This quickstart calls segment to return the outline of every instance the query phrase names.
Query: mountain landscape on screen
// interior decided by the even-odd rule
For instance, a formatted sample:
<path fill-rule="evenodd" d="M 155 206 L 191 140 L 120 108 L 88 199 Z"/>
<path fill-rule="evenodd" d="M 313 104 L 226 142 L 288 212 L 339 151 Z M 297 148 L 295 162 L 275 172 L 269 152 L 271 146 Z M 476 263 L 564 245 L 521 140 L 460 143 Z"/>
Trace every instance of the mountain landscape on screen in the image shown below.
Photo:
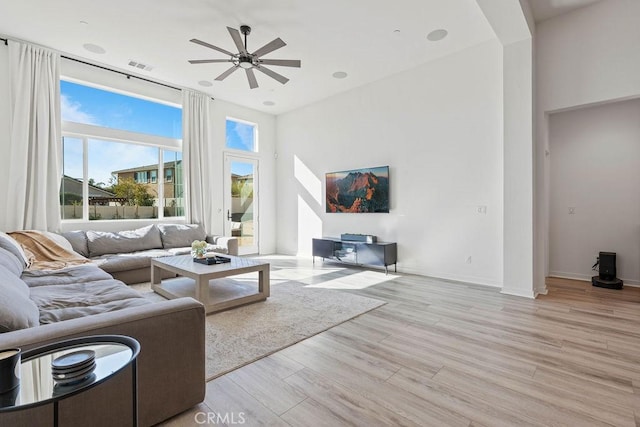
<path fill-rule="evenodd" d="M 326 212 L 331 213 L 389 213 L 389 168 L 386 166 L 373 168 L 329 173 L 326 174 Z"/>

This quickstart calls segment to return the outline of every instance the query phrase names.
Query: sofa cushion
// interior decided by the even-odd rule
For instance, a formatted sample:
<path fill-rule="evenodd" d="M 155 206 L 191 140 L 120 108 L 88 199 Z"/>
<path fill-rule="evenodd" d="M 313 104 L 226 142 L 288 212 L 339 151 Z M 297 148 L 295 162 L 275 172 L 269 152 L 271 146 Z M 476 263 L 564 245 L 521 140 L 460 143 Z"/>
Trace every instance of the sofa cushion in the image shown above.
<path fill-rule="evenodd" d="M 143 268 L 150 268 L 152 258 L 170 256 L 171 252 L 161 249 L 141 251 L 130 253 L 112 254 L 91 258 L 91 260 L 103 270 L 108 273 L 113 273 L 123 271 L 133 270 Z"/>
<path fill-rule="evenodd" d="M 3 248 L 0 248 L 0 266 L 4 267 L 11 273 L 18 277 L 23 273 L 25 265 L 22 260 L 18 259 L 14 254 Z"/>
<path fill-rule="evenodd" d="M 37 307 L 30 298 L 30 291 L 27 285 L 18 277 L 3 266 L 0 266 L 0 333 L 23 329 L 39 325 L 39 312 Z"/>
<path fill-rule="evenodd" d="M 163 247 L 167 249 L 183 247 L 191 247 L 192 242 L 195 240 L 205 240 L 206 236 L 205 230 L 198 224 L 160 224 L 158 227 L 162 240 Z"/>
<path fill-rule="evenodd" d="M 4 232 L 0 232 L 0 247 L 10 252 L 15 256 L 22 262 L 25 267 L 29 264 L 29 259 L 21 245 L 14 239 Z"/>
<path fill-rule="evenodd" d="M 176 248 L 168 249 L 168 251 L 172 256 L 180 255 L 191 254 L 191 246 L 187 247 L 180 247 Z M 206 252 L 214 252 L 226 254 L 228 253 L 227 247 L 219 245 L 208 244 L 206 248 Z"/>
<path fill-rule="evenodd" d="M 25 270 L 20 278 L 31 288 L 39 286 L 58 285 L 64 285 L 76 283 L 83 283 L 100 280 L 111 279 L 112 277 L 107 273 L 93 264 L 85 264 L 54 270 Z"/>
<path fill-rule="evenodd" d="M 154 224 L 134 230 L 115 232 L 87 231 L 86 234 L 88 242 L 89 253 L 91 257 L 110 254 L 126 253 L 145 250 L 158 248 L 162 248 L 162 241 L 157 227 Z"/>
<path fill-rule="evenodd" d="M 75 231 L 65 232 L 61 234 L 71 245 L 74 251 L 79 254 L 85 257 L 89 257 L 88 241 L 87 240 L 86 232 L 82 230 Z"/>
<path fill-rule="evenodd" d="M 122 282 L 114 279 L 96 281 L 63 285 L 41 286 L 32 289 L 31 297 L 40 310 L 39 319 L 40 324 L 50 323 L 133 307 L 152 303 Z"/>

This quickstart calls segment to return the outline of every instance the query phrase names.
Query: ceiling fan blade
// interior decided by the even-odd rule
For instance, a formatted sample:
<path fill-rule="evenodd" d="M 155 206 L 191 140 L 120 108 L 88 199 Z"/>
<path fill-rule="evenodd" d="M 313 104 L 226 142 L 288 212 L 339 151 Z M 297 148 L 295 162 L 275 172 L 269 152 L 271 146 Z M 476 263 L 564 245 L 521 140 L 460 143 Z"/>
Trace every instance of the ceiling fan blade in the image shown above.
<path fill-rule="evenodd" d="M 245 69 L 250 88 L 253 89 L 258 87 L 258 85 L 253 69 L 249 68 Z"/>
<path fill-rule="evenodd" d="M 235 65 L 233 66 L 215 78 L 215 80 L 220 81 L 224 80 L 227 77 L 239 68 Z"/>
<path fill-rule="evenodd" d="M 192 64 L 197 64 L 212 63 L 216 63 L 231 62 L 231 59 L 209 59 L 207 60 L 189 60 L 188 62 Z"/>
<path fill-rule="evenodd" d="M 240 53 L 247 54 L 247 52 L 243 44 L 242 39 L 240 33 L 237 29 L 229 27 L 227 27 L 228 30 L 236 46 Z"/>
<path fill-rule="evenodd" d="M 255 67 L 255 69 L 260 71 L 283 84 L 288 83 L 289 79 L 280 74 L 277 73 L 267 68 L 261 66 L 259 67 Z"/>
<path fill-rule="evenodd" d="M 261 58 L 260 62 L 261 64 L 279 66 L 297 67 L 300 68 L 301 66 L 301 61 L 299 60 L 288 60 L 270 59 L 266 59 L 262 60 Z"/>
<path fill-rule="evenodd" d="M 282 40 L 279 38 L 277 38 L 260 48 L 252 54 L 259 57 L 266 54 L 271 52 L 284 46 L 286 46 L 286 43 Z"/>
<path fill-rule="evenodd" d="M 234 56 L 235 54 L 230 52 L 226 50 L 210 44 L 197 39 L 191 39 L 190 42 L 204 46 L 220 52 L 230 56 Z"/>

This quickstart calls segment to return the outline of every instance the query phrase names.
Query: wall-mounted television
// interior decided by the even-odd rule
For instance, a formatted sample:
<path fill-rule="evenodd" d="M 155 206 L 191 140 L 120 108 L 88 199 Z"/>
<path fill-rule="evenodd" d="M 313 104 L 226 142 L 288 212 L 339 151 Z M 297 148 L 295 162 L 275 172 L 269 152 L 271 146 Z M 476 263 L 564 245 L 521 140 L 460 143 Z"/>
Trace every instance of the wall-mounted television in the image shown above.
<path fill-rule="evenodd" d="M 326 173 L 326 213 L 389 213 L 389 166 L 376 167 Z"/>

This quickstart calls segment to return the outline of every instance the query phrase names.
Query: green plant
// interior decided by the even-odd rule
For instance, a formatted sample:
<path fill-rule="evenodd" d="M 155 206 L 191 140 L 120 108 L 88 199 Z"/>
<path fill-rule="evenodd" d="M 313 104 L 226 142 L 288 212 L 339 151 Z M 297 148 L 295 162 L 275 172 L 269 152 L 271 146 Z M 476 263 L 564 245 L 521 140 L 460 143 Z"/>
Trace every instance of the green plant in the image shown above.
<path fill-rule="evenodd" d="M 122 178 L 117 183 L 112 186 L 111 190 L 116 197 L 125 198 L 126 200 L 125 205 L 130 206 L 153 206 L 154 202 L 154 197 L 148 191 L 146 184 L 136 182 L 131 178 Z"/>

